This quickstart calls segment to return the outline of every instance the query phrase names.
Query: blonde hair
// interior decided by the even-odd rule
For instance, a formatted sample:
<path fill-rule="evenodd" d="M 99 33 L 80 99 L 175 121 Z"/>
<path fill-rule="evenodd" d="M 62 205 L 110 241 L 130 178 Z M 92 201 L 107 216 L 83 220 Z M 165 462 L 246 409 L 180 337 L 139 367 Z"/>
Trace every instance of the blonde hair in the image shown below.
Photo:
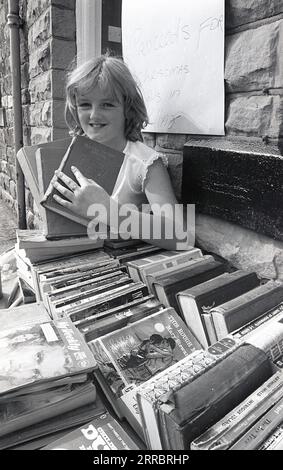
<path fill-rule="evenodd" d="M 119 99 L 119 95 L 123 97 L 125 124 L 124 134 L 126 139 L 134 142 L 138 140 L 142 140 L 141 131 L 148 123 L 148 117 L 146 107 L 140 90 L 130 71 L 122 59 L 105 54 L 97 58 L 89 60 L 73 70 L 67 75 L 65 116 L 66 122 L 73 135 L 79 135 L 83 134 L 77 112 L 76 99 L 79 93 L 86 93 L 98 84 L 102 89 L 108 91 L 114 99 Z"/>

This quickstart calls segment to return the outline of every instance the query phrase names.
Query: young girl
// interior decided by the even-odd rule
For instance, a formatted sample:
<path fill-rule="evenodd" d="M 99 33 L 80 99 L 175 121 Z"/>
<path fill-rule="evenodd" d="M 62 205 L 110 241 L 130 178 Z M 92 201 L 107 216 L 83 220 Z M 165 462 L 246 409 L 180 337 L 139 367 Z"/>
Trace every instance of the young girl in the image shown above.
<path fill-rule="evenodd" d="M 140 91 L 128 68 L 121 59 L 105 55 L 88 61 L 77 68 L 68 76 L 66 91 L 66 122 L 74 135 L 82 135 L 117 150 L 124 152 L 125 156 L 112 195 L 108 194 L 103 188 L 90 179 L 91 175 L 83 175 L 77 168 L 73 167 L 74 180 L 60 172 L 54 186 L 68 201 L 58 196 L 54 196 L 57 202 L 77 213 L 91 219 L 91 208 L 94 203 L 101 205 L 107 209 L 98 216 L 99 222 L 109 225 L 111 230 L 117 233 L 121 227 L 121 223 L 126 217 L 130 222 L 128 229 L 131 238 L 138 238 L 163 248 L 172 250 L 189 249 L 194 243 L 194 237 L 189 238 L 183 216 L 183 212 L 177 202 L 165 164 L 161 155 L 142 143 L 141 131 L 148 122 L 147 111 Z M 118 226 L 111 214 L 118 214 Z M 67 189 L 60 183 L 66 184 Z M 146 212 L 145 207 L 151 208 Z"/>

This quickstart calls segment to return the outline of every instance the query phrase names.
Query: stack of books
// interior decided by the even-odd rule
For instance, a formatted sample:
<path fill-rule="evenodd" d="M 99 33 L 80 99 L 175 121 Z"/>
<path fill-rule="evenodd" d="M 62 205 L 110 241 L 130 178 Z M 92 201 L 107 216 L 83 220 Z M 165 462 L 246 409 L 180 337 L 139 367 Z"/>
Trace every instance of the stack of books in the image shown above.
<path fill-rule="evenodd" d="M 7 448 L 80 424 L 84 423 L 105 412 L 105 408 L 98 395 L 93 380 L 93 373 L 97 365 L 94 357 L 80 333 L 67 318 L 60 321 L 51 320 L 42 303 L 34 303 L 10 309 L 2 309 L 0 316 L 1 325 L 0 340 L 0 401 L 1 415 L 0 448 Z"/>
<path fill-rule="evenodd" d="M 93 179 L 111 195 L 124 159 L 124 154 L 109 147 L 98 143 L 85 137 L 77 136 L 72 139 L 68 138 L 42 144 L 22 147 L 17 154 L 17 158 L 29 187 L 42 217 L 44 229 L 44 234 L 48 239 L 87 236 L 87 227 L 90 220 L 76 214 L 56 202 L 53 197 L 56 192 L 53 186 L 56 177 L 53 173 L 57 170 L 61 171 L 74 180 L 74 175 L 71 168 L 74 164 L 86 177 Z"/>

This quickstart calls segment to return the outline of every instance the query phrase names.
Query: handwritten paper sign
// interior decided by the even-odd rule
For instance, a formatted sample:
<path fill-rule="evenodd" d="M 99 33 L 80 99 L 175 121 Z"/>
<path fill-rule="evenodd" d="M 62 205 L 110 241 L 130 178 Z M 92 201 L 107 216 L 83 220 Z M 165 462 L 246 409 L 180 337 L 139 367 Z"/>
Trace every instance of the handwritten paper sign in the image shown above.
<path fill-rule="evenodd" d="M 150 121 L 145 131 L 153 132 L 224 135 L 224 0 L 123 0 L 122 9 L 122 33 L 123 57 L 139 84 L 146 103 Z"/>

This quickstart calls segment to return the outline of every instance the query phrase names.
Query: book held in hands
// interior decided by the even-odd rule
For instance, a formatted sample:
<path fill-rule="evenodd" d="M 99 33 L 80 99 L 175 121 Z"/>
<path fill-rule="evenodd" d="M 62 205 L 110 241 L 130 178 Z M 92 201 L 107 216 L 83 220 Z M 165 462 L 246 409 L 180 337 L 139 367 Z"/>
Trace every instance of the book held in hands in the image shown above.
<path fill-rule="evenodd" d="M 98 185 L 102 186 L 110 196 L 113 190 L 121 167 L 124 159 L 124 153 L 113 149 L 83 136 L 75 136 L 72 140 L 57 169 L 68 176 L 73 180 L 77 181 L 71 168 L 76 167 L 86 178 L 94 180 Z M 88 225 L 89 219 L 79 215 L 64 207 L 53 199 L 54 194 L 58 194 L 62 198 L 62 194 L 57 192 L 53 186 L 53 182 L 59 178 L 54 176 L 43 197 L 41 203 L 45 208 L 71 220 L 79 224 Z"/>

